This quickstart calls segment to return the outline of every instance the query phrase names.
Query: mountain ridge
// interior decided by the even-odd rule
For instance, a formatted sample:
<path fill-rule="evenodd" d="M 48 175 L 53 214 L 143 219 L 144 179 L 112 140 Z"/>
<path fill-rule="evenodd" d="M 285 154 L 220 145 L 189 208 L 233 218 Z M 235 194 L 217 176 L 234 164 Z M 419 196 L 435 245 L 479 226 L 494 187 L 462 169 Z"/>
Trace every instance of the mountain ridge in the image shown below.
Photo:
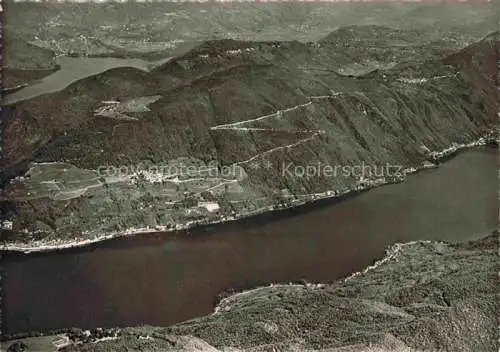
<path fill-rule="evenodd" d="M 459 144 L 465 145 L 477 140 L 495 128 L 498 92 L 493 81 L 487 79 L 495 68 L 491 65 L 480 67 L 463 65 L 472 54 L 487 58 L 496 55 L 497 46 L 480 44 L 467 47 L 456 59 L 442 58 L 415 63 L 412 70 L 402 66 L 357 76 L 344 75 L 333 69 L 334 59 L 326 59 L 333 48 L 295 42 L 249 44 L 253 51 L 230 52 L 250 47 L 241 42 L 223 41 L 207 65 L 199 55 L 209 55 L 204 47 L 220 43 L 208 42 L 148 73 L 127 69 L 116 69 L 79 81 L 62 91 L 15 104 L 6 110 L 4 176 L 6 181 L 5 196 L 11 203 L 7 218 L 14 219 L 14 229 L 9 236 L 26 241 L 38 230 L 45 241 L 57 241 L 71 233 L 81 233 L 82 239 L 100 233 L 128 232 L 131 228 L 175 226 L 180 223 L 213 221 L 266 208 L 271 209 L 279 204 L 295 204 L 289 200 L 307 199 L 315 194 L 330 192 L 334 194 L 345 188 L 355 189 L 361 181 L 354 177 L 318 178 L 283 177 L 277 169 L 265 170 L 254 165 L 319 162 L 332 165 L 343 165 L 396 163 L 410 170 L 435 159 L 422 151 L 423 147 L 435 153 Z M 242 176 L 228 179 L 217 175 L 194 182 L 195 177 L 183 176 L 187 181 L 181 185 L 172 183 L 170 175 L 130 173 L 118 179 L 96 174 L 101 167 L 130 167 L 143 163 L 153 168 L 163 164 L 202 165 L 214 164 L 219 168 L 231 167 Z M 42 168 L 48 162 L 71 164 L 71 174 L 59 174 L 53 189 L 48 189 L 46 177 L 11 178 L 16 174 Z M 91 209 L 102 203 L 107 204 L 101 220 L 88 218 L 83 212 L 67 211 L 83 204 Z M 192 205 L 207 201 L 216 202 L 221 207 L 217 213 L 206 213 Z M 168 201 L 192 206 L 165 207 L 162 186 L 169 190 Z M 153 209 L 153 218 L 145 212 L 137 216 L 134 209 L 145 206 Z M 48 198 L 50 212 L 32 210 L 46 208 Z M 104 101 L 118 101 L 114 108 Z M 115 218 L 119 210 L 126 215 Z M 57 210 L 61 215 L 49 215 Z M 97 111 L 111 111 L 103 115 Z"/>

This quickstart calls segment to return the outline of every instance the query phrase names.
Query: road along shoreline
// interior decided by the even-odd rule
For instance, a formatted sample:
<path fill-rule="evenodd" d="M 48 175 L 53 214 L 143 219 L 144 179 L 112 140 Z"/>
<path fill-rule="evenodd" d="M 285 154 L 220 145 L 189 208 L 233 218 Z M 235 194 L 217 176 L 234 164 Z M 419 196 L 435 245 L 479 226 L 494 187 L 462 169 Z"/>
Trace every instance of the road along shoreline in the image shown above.
<path fill-rule="evenodd" d="M 165 226 L 138 228 L 133 228 L 126 231 L 109 233 L 98 237 L 73 241 L 49 242 L 34 242 L 30 245 L 18 243 L 4 243 L 0 245 L 0 253 L 5 252 L 24 254 L 50 252 L 67 250 L 80 248 L 98 244 L 105 241 L 138 235 L 143 235 L 159 233 L 181 233 L 191 229 L 207 227 L 226 224 L 266 214 L 272 214 L 294 209 L 323 200 L 323 201 L 334 200 L 341 201 L 373 188 L 394 183 L 383 180 L 378 180 L 370 182 L 364 182 L 342 192 L 331 190 L 320 193 L 310 195 L 305 199 L 296 199 L 290 206 L 278 207 L 272 205 L 264 207 L 248 213 L 238 214 L 213 221 L 202 220 L 198 221 L 189 221 L 182 224 L 178 224 L 175 229 L 170 229 Z M 460 153 L 469 149 L 489 145 L 491 142 L 491 131 L 487 135 L 467 144 L 454 144 L 440 151 L 432 152 L 430 157 L 437 162 L 446 161 Z M 429 163 L 417 168 L 408 168 L 404 170 L 405 176 L 431 168 L 438 167 L 437 165 Z"/>

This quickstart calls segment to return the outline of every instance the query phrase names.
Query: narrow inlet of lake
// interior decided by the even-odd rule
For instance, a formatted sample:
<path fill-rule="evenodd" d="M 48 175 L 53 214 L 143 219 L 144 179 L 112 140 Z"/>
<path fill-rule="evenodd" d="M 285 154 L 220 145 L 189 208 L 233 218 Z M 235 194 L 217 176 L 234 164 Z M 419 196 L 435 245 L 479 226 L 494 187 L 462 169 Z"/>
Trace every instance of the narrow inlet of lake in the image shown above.
<path fill-rule="evenodd" d="M 87 77 L 101 73 L 111 69 L 122 67 L 129 67 L 138 69 L 144 71 L 148 71 L 151 64 L 146 61 L 138 59 L 102 58 L 89 58 L 85 57 L 79 58 L 63 57 L 59 57 L 57 61 L 60 66 L 60 69 L 35 83 L 8 95 L 4 99 L 4 105 L 12 104 L 46 94 L 57 92 L 63 90 L 71 84 Z"/>

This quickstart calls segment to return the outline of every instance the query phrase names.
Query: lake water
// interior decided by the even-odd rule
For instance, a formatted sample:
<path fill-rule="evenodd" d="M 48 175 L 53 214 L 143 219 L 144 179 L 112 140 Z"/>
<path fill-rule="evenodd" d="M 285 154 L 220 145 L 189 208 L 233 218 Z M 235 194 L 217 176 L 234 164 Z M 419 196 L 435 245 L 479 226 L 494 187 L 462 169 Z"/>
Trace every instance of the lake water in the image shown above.
<path fill-rule="evenodd" d="M 313 282 L 331 282 L 362 269 L 384 254 L 385 248 L 395 243 L 416 240 L 442 240 L 457 242 L 480 238 L 497 227 L 498 153 L 496 149 L 481 148 L 463 152 L 440 167 L 415 174 L 404 183 L 380 187 L 343 201 L 301 208 L 289 216 L 273 215 L 225 225 L 195 230 L 188 234 L 140 236 L 108 242 L 92 247 L 65 252 L 30 255 L 5 255 L 3 266 L 3 333 L 35 331 L 75 326 L 83 328 L 121 326 L 140 324 L 165 325 L 212 313 L 215 295 L 229 287 L 243 289 L 271 283 L 297 281 L 303 278 Z"/>
<path fill-rule="evenodd" d="M 58 57 L 57 62 L 60 66 L 59 70 L 42 79 L 36 83 L 22 89 L 6 96 L 4 100 L 4 104 L 12 104 L 20 101 L 30 99 L 45 94 L 57 92 L 64 89 L 71 84 L 84 78 L 101 73 L 110 69 L 121 67 L 130 67 L 145 71 L 148 71 L 152 63 L 139 59 L 102 58 L 92 58 L 80 57 L 76 58 L 68 57 Z"/>

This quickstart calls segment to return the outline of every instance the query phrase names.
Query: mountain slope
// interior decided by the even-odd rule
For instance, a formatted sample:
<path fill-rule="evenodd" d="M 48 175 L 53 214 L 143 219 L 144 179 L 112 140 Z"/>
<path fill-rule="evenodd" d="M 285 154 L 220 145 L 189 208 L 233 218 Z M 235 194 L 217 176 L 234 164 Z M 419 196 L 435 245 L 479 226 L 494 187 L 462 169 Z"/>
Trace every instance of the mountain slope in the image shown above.
<path fill-rule="evenodd" d="M 368 352 L 427 351 L 495 351 L 497 344 L 497 310 L 498 265 L 496 260 L 498 249 L 498 230 L 488 237 L 468 243 L 454 245 L 425 241 L 394 245 L 384 258 L 371 267 L 346 279 L 330 284 L 271 285 L 228 296 L 218 303 L 214 314 L 166 327 L 144 326 L 108 329 L 94 329 L 86 333 L 79 329 L 72 329 L 62 334 L 68 337 L 68 345 L 59 350 L 66 352 L 160 351 L 267 352 L 275 351 L 344 352 L 364 351 Z M 38 351 L 44 343 L 48 352 L 54 348 L 50 341 L 63 340 L 60 335 L 3 342 L 6 346 L 27 346 L 27 351 Z"/>
<path fill-rule="evenodd" d="M 496 126 L 497 89 L 491 78 L 495 68 L 491 65 L 468 65 L 471 57 L 486 58 L 497 55 L 488 38 L 446 59 L 436 58 L 374 71 L 366 75 L 351 77 L 340 74 L 334 67 L 339 63 L 329 54 L 340 49 L 336 40 L 321 43 L 214 41 L 204 44 L 148 73 L 127 69 L 115 69 L 77 82 L 61 92 L 46 95 L 9 106 L 5 128 L 4 180 L 8 180 L 5 197 L 11 210 L 6 216 L 13 221 L 13 229 L 6 234 L 7 239 L 35 244 L 35 238 L 46 243 L 68 242 L 75 237 L 82 240 L 105 234 L 114 235 L 129 232 L 159 230 L 247 215 L 275 207 L 299 204 L 319 196 L 335 195 L 345 191 L 401 179 L 404 175 L 360 175 L 346 174 L 305 176 L 285 171 L 314 165 L 351 166 L 364 164 L 381 167 L 388 164 L 408 170 L 421 167 L 445 149 L 478 140 Z M 390 44 L 374 39 L 376 52 L 393 50 Z M 207 210 L 207 202 L 217 205 L 218 211 Z M 25 178 L 11 179 L 26 171 Z"/>

